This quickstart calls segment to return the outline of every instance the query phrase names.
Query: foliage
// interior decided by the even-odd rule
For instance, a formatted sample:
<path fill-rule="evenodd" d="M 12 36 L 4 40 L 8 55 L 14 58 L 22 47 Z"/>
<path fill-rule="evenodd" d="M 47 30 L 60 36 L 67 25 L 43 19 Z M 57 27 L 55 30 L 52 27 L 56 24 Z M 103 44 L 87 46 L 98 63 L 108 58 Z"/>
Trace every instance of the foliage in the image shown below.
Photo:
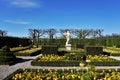
<path fill-rule="evenodd" d="M 27 49 L 28 49 L 32 46 L 28 46 L 22 47 L 24 46 L 18 46 L 20 47 L 16 47 L 10 48 L 10 51 L 15 52 Z"/>
<path fill-rule="evenodd" d="M 103 53 L 103 47 L 95 46 L 86 46 L 85 50 L 86 48 L 86 55 L 99 55 Z"/>
<path fill-rule="evenodd" d="M 114 65 L 118 66 L 120 65 L 119 61 L 109 58 L 109 56 L 105 55 L 96 55 L 92 56 L 94 55 L 89 55 L 85 56 L 84 53 L 85 52 L 80 51 L 82 52 L 79 52 L 75 51 L 77 52 L 72 51 L 70 52 L 68 52 L 62 56 L 60 56 L 56 54 L 57 55 L 53 54 L 44 54 L 41 56 L 40 56 L 36 59 L 31 62 L 31 64 L 35 66 L 35 65 L 40 66 L 79 66 L 79 64 L 82 60 L 84 64 L 87 65 L 88 63 L 94 65 L 98 66 L 96 65 L 103 66 L 116 66 Z"/>
<path fill-rule="evenodd" d="M 41 48 L 29 48 L 31 49 L 27 49 L 22 51 L 17 51 L 19 52 L 13 53 L 17 56 L 33 56 L 37 55 L 41 53 Z"/>
<path fill-rule="evenodd" d="M 3 80 L 119 80 L 120 78 L 119 74 L 120 75 L 119 69 L 110 69 L 106 70 L 108 69 L 104 70 L 89 70 L 91 71 L 84 70 L 84 71 L 80 69 L 66 69 L 62 68 L 64 69 L 54 69 L 56 70 L 50 69 L 28 69 L 18 70 Z"/>
<path fill-rule="evenodd" d="M 9 47 L 7 46 L 6 46 L 2 47 L 2 49 L 0 51 L 0 64 L 12 64 L 13 63 L 15 58 L 16 58 L 15 55 L 11 52 Z"/>
<path fill-rule="evenodd" d="M 58 54 L 58 46 L 56 45 L 46 45 L 42 46 L 42 54 Z"/>
<path fill-rule="evenodd" d="M 115 47 L 108 47 L 104 48 L 104 52 L 110 53 L 111 56 L 120 56 L 120 48 L 118 48 L 114 46 Z"/>
<path fill-rule="evenodd" d="M 6 45 L 7 46 L 12 47 L 10 48 L 15 47 L 16 47 L 20 45 L 25 46 L 27 46 L 31 44 L 30 40 L 28 38 L 24 38 L 12 37 L 0 37 L 0 48 L 1 48 Z"/>

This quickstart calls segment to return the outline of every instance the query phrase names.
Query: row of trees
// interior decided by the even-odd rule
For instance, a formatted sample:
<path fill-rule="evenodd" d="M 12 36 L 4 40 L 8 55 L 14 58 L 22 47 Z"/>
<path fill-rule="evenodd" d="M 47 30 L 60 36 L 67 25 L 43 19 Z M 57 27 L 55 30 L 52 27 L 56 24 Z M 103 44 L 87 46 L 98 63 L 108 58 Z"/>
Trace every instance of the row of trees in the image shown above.
<path fill-rule="evenodd" d="M 89 37 L 94 38 L 102 37 L 102 34 L 103 30 L 101 29 L 95 29 L 97 30 L 91 29 L 63 29 L 57 30 L 53 28 L 44 30 L 40 29 L 29 29 L 29 35 L 31 39 L 34 39 L 42 37 L 47 36 L 50 38 L 48 39 L 59 38 L 63 38 L 63 33 L 67 31 L 69 31 L 71 36 L 71 37 L 80 39 L 84 39 Z"/>
<path fill-rule="evenodd" d="M 108 37 L 106 38 L 110 37 L 115 38 L 116 37 L 120 37 L 120 34 L 118 34 L 112 33 L 114 34 L 104 36 L 102 35 L 103 29 L 94 29 L 96 30 L 92 29 L 61 29 L 57 30 L 57 29 L 52 28 L 50 29 L 43 29 L 45 30 L 41 29 L 29 29 L 29 36 L 32 40 L 35 39 L 34 41 L 37 40 L 39 40 L 39 38 L 44 37 L 45 39 L 45 37 L 50 39 L 57 38 L 63 38 L 63 33 L 66 31 L 70 31 L 70 34 L 72 38 L 76 38 L 80 39 L 91 38 L 96 39 L 94 38 Z M 6 36 L 7 35 L 7 31 L 3 30 L 0 30 L 0 36 Z"/>
<path fill-rule="evenodd" d="M 38 29 L 29 29 L 29 38 L 32 40 L 33 44 L 39 44 L 39 39 L 45 36 L 48 36 L 46 37 L 50 39 L 57 38 L 64 38 L 63 33 L 67 31 L 69 31 L 70 32 L 70 36 L 73 38 L 83 39 L 87 38 L 91 38 L 89 37 L 93 38 L 97 38 L 102 37 L 102 34 L 103 30 L 101 29 L 95 29 L 97 30 L 91 29 L 61 29 L 57 30 L 53 28 L 49 29 L 44 29 L 46 30 Z"/>

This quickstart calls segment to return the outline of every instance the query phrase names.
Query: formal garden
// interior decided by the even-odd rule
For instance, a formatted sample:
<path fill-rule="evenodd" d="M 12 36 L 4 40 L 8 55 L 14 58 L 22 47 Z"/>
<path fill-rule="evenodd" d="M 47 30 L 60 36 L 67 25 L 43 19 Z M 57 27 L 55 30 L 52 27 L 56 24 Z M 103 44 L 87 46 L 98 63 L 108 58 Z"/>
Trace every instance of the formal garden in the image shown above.
<path fill-rule="evenodd" d="M 6 40 L 6 43 L 1 43 L 0 56 L 0 65 L 14 65 L 18 63 L 21 59 L 18 58 L 18 56 L 30 56 L 30 57 L 39 55 L 37 58 L 31 61 L 31 64 L 34 68 L 34 66 L 45 67 L 63 67 L 59 69 L 50 69 L 52 68 L 44 69 L 39 68 L 37 69 L 31 69 L 27 68 L 21 69 L 21 68 L 11 74 L 4 79 L 5 80 L 119 80 L 120 78 L 120 70 L 119 68 L 109 69 L 96 69 L 96 66 L 120 66 L 120 61 L 116 59 L 111 58 L 110 56 L 120 56 L 120 38 L 112 39 L 114 38 L 105 39 L 107 38 L 93 39 L 80 39 L 82 40 L 76 39 L 71 39 L 69 43 L 71 44 L 70 48 L 67 48 L 65 45 L 66 39 L 40 39 L 39 41 L 39 45 L 34 44 L 28 39 L 15 38 L 7 37 L 2 37 L 0 42 L 2 42 L 2 40 Z M 71 69 L 68 67 L 72 67 L 72 69 Z"/>

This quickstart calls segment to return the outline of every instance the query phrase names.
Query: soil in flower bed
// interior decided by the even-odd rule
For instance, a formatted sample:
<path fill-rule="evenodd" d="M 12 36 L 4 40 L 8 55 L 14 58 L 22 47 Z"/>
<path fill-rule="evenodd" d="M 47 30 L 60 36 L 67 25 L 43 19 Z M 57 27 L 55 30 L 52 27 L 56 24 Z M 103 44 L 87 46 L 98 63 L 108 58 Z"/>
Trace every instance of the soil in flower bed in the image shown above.
<path fill-rule="evenodd" d="M 71 69 L 67 68 L 69 69 L 54 69 L 56 70 L 50 69 L 23 69 L 25 70 L 20 69 L 15 72 L 4 79 L 5 80 L 120 80 L 120 70 L 118 69 L 101 70 L 89 69 L 86 68 L 86 70 L 78 69 Z"/>

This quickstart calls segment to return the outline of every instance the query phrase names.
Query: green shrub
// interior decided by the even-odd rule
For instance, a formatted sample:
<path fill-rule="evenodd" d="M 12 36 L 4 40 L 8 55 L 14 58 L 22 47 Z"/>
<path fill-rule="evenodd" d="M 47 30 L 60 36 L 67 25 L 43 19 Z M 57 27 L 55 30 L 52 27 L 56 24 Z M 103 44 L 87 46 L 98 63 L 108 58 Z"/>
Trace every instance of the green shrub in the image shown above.
<path fill-rule="evenodd" d="M 103 47 L 95 46 L 86 46 L 85 50 L 86 48 L 86 55 L 99 55 L 103 53 Z"/>
<path fill-rule="evenodd" d="M 0 51 L 0 64 L 12 64 L 13 63 L 15 58 L 16 58 L 15 55 L 11 52 L 9 47 L 7 46 L 6 46 L 2 47 L 2 49 Z"/>
<path fill-rule="evenodd" d="M 85 44 L 76 44 L 76 48 L 79 48 L 84 49 Z"/>
<path fill-rule="evenodd" d="M 15 47 L 20 45 L 25 46 L 27 46 L 31 44 L 31 43 L 30 39 L 26 38 L 22 38 L 14 37 L 1 37 L 0 35 L 0 48 L 1 48 L 6 45 L 10 47 Z"/>
<path fill-rule="evenodd" d="M 56 45 L 46 45 L 42 46 L 42 54 L 58 54 L 58 46 Z"/>

